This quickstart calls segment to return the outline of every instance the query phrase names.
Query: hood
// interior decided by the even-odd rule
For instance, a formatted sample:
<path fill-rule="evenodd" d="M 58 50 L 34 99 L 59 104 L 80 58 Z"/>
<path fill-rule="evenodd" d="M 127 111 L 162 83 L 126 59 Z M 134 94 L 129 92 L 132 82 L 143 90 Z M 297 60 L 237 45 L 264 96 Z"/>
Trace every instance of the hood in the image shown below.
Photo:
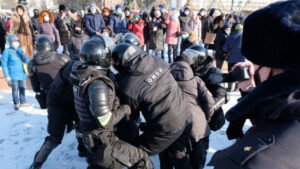
<path fill-rule="evenodd" d="M 12 45 L 12 38 L 17 37 L 20 41 L 20 38 L 16 35 L 12 35 L 14 34 L 10 35 L 8 40 L 9 42 L 9 47 L 12 48 L 13 48 Z"/>
<path fill-rule="evenodd" d="M 50 17 L 50 21 L 48 22 L 53 23 L 54 23 L 54 17 L 51 11 L 47 10 L 42 10 L 40 13 L 39 18 L 38 17 L 39 21 L 40 24 L 44 23 L 43 15 L 46 13 L 48 13 L 49 17 Z"/>
<path fill-rule="evenodd" d="M 34 62 L 38 65 L 43 65 L 48 64 L 54 61 L 56 55 L 57 55 L 55 51 L 41 51 L 34 55 Z"/>
<path fill-rule="evenodd" d="M 191 68 L 189 64 L 184 61 L 177 61 L 179 62 L 175 62 L 170 66 L 171 72 L 176 81 L 186 81 L 191 80 L 194 76 L 193 70 Z"/>

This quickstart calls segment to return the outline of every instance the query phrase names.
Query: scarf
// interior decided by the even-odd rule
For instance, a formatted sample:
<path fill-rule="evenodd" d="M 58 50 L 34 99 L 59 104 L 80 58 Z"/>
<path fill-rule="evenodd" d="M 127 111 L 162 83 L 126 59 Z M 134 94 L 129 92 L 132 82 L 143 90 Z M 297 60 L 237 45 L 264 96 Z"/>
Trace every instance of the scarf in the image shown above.
<path fill-rule="evenodd" d="M 17 32 L 19 34 L 21 34 L 28 35 L 28 34 L 25 23 L 23 16 L 24 15 L 20 16 L 20 26 Z"/>

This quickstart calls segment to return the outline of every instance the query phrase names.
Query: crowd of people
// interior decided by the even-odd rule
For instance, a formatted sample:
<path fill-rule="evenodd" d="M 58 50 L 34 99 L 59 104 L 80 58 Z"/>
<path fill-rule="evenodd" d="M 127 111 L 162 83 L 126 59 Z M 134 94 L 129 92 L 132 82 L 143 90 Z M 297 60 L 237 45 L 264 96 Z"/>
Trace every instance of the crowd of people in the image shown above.
<path fill-rule="evenodd" d="M 299 127 L 299 58 L 293 52 L 297 48 L 296 41 L 300 34 L 300 2 L 296 0 L 275 3 L 255 12 L 245 19 L 236 13 L 226 14 L 216 9 L 193 11 L 188 5 L 178 12 L 174 7 L 168 10 L 165 4 L 153 7 L 152 11 L 132 11 L 117 4 L 114 10 L 107 8 L 99 9 L 95 3 L 90 4 L 87 12 L 73 8 L 68 11 L 65 5 L 59 5 L 59 13 L 53 13 L 49 10 L 33 10 L 34 16 L 30 19 L 24 6 L 18 5 L 12 11 L 12 18 L 5 20 L 1 17 L 1 36 L 2 68 L 7 84 L 12 87 L 12 95 L 15 110 L 28 105 L 25 98 L 26 80 L 28 75 L 40 107 L 48 112 L 48 136 L 34 157 L 30 169 L 40 169 L 50 154 L 62 141 L 65 130 L 69 131 L 76 130 L 79 156 L 87 159 L 89 169 L 120 169 L 124 167 L 136 169 L 153 169 L 153 165 L 149 157 L 153 155 L 159 155 L 161 169 L 200 169 L 205 167 L 210 133 L 221 129 L 225 122 L 225 118 L 222 106 L 227 100 L 225 86 L 215 82 L 214 75 L 223 75 L 222 68 L 226 59 L 230 72 L 245 66 L 250 77 L 229 86 L 229 92 L 239 88 L 243 98 L 225 115 L 230 124 L 226 132 L 229 139 L 238 139 L 231 148 L 216 153 L 209 164 L 217 169 L 260 168 L 274 168 L 274 163 L 281 168 L 299 168 L 300 147 L 293 140 L 300 140 L 300 135 L 295 132 Z M 250 119 L 253 126 L 245 135 L 242 129 L 246 119 Z M 60 46 L 64 47 L 62 53 L 57 53 Z M 8 47 L 4 49 L 8 32 Z M 141 123 L 141 113 L 146 121 Z M 285 152 L 292 147 L 296 151 Z M 285 157 L 276 155 L 284 152 Z M 287 34 L 278 36 L 282 31 Z M 290 83 L 290 78 L 294 79 L 294 83 Z M 264 26 L 263 30 L 256 25 Z M 165 61 L 165 52 L 168 56 Z"/>

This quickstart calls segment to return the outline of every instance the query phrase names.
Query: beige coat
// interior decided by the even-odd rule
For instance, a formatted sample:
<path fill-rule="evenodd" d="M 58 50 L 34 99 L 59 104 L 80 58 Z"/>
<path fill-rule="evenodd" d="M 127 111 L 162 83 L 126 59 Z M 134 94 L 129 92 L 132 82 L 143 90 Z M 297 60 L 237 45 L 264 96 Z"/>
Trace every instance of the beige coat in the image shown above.
<path fill-rule="evenodd" d="M 26 24 L 26 29 L 28 33 L 28 35 L 20 34 L 17 33 L 18 30 L 20 25 L 20 17 L 18 16 L 13 16 L 11 22 L 10 30 L 10 34 L 14 34 L 18 36 L 20 39 L 20 43 L 23 51 L 25 51 L 28 55 L 31 60 L 33 57 L 33 47 L 32 36 L 31 31 L 29 27 L 29 21 L 30 23 L 29 17 L 25 16 L 24 15 L 25 26 Z"/>

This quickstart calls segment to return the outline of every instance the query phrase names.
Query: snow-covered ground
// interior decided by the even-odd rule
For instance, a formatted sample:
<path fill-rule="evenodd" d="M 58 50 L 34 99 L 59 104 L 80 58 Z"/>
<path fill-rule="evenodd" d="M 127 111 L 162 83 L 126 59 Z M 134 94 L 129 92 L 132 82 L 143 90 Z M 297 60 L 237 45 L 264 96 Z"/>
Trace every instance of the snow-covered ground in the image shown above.
<path fill-rule="evenodd" d="M 10 91 L 0 92 L 0 169 L 24 169 L 28 168 L 32 161 L 35 153 L 41 146 L 47 133 L 47 112 L 40 109 L 32 91 L 27 91 L 26 95 L 27 101 L 33 105 L 33 107 L 23 108 L 18 111 L 14 110 Z M 61 145 L 56 148 L 49 157 L 47 161 L 43 166 L 43 169 L 53 169 L 57 168 L 62 169 L 83 169 L 87 167 L 87 164 L 84 158 L 79 158 L 77 150 L 77 144 L 74 131 L 69 134 L 66 134 Z M 222 149 L 232 144 L 233 142 L 226 139 L 226 132 L 227 123 L 220 131 L 212 133 L 210 137 L 210 147 L 208 155 L 208 161 L 216 150 Z M 228 104 L 223 106 L 226 111 L 227 110 L 236 103 L 236 100 L 239 96 L 238 92 L 233 94 L 231 94 L 232 98 Z M 159 169 L 159 161 L 157 156 L 151 158 L 155 164 L 155 169 Z M 206 169 L 210 169 L 210 167 L 206 167 Z M 247 128 L 249 127 L 249 122 Z"/>

